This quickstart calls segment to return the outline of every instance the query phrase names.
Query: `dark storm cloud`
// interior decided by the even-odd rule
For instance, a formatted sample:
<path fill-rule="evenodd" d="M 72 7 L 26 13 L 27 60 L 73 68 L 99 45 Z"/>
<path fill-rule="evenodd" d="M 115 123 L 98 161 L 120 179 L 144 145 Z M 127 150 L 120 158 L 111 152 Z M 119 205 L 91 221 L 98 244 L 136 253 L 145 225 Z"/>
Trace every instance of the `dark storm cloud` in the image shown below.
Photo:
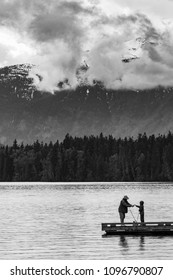
<path fill-rule="evenodd" d="M 61 39 L 64 31 L 64 35 L 70 37 L 70 33 L 72 34 L 71 36 L 81 35 L 80 30 L 82 22 L 78 22 L 78 18 L 83 15 L 90 14 L 94 13 L 92 9 L 83 5 L 82 2 L 68 1 L 57 1 L 59 2 L 53 0 L 49 1 L 45 0 L 14 0 L 8 1 L 4 0 L 0 0 L 0 21 L 1 25 L 5 25 L 10 26 L 14 28 L 25 29 L 24 31 L 31 32 L 35 37 L 37 39 L 41 41 L 49 40 L 54 37 L 60 36 Z"/>
<path fill-rule="evenodd" d="M 148 54 L 150 59 L 155 62 L 162 62 L 163 60 L 161 56 L 156 49 L 157 48 L 155 48 L 151 46 L 149 46 L 148 49 Z"/>
<path fill-rule="evenodd" d="M 153 25 L 149 18 L 143 14 L 139 13 L 136 13 L 132 15 L 122 15 L 117 17 L 115 22 L 119 25 L 128 25 L 129 27 L 129 24 L 136 28 L 139 33 L 141 33 L 141 34 L 145 40 L 152 39 L 158 40 L 161 39 L 161 34 L 159 34 L 159 33 Z"/>
<path fill-rule="evenodd" d="M 130 22 L 131 23 L 136 23 L 139 17 L 136 15 L 119 15 L 118 17 L 117 15 L 116 22 L 116 23 L 122 25 Z"/>
<path fill-rule="evenodd" d="M 138 14 L 140 13 L 136 14 L 138 20 L 140 25 L 141 30 L 143 31 L 145 35 L 145 39 L 147 40 L 151 38 L 157 40 L 158 40 L 162 37 L 161 36 L 157 30 L 155 28 L 149 18 L 142 14 Z"/>
<path fill-rule="evenodd" d="M 63 39 L 67 41 L 70 40 L 70 41 L 78 39 L 76 38 L 82 36 L 82 32 L 80 28 L 81 27 L 76 25 L 76 19 L 74 16 L 70 15 L 65 15 L 61 13 L 61 10 L 57 10 L 59 11 L 54 11 L 48 14 L 43 14 L 36 16 L 34 20 L 32 22 L 29 28 L 30 32 L 32 33 L 36 40 L 44 42 L 57 39 Z"/>
<path fill-rule="evenodd" d="M 72 2 L 62 2 L 57 6 L 61 9 L 65 11 L 69 11 L 70 13 L 81 14 L 92 14 L 94 12 L 93 9 L 92 9 L 88 7 L 84 7 L 82 3 L 83 2 L 78 2 L 78 3 L 74 1 L 70 1 Z"/>
<path fill-rule="evenodd" d="M 12 23 L 16 18 L 17 22 L 20 14 L 19 10 L 21 9 L 20 8 L 20 1 L 19 4 L 18 8 L 19 8 L 18 10 L 17 8 L 17 5 L 15 1 L 11 2 L 8 2 L 4 0 L 1 0 L 0 3 L 0 20 L 1 24 L 7 24 Z"/>
<path fill-rule="evenodd" d="M 37 10 L 31 23 L 29 27 L 29 30 L 35 38 L 36 40 L 44 42 L 48 40 L 48 41 L 56 39 L 63 39 L 67 41 L 79 44 L 79 40 L 78 39 L 82 38 L 83 34 L 82 23 L 82 16 L 89 14 L 90 15 L 94 12 L 90 8 L 82 6 L 82 3 L 73 1 L 71 2 L 65 1 L 58 3 L 54 2 L 50 8 L 45 9 L 45 11 L 41 10 Z"/>

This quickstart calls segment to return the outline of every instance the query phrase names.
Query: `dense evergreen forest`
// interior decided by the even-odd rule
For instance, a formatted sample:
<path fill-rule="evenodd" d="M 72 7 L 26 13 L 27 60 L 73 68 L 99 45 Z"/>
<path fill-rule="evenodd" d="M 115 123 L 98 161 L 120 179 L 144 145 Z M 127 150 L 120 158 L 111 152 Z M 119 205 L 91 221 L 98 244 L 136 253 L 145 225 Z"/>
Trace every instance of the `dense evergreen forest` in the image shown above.
<path fill-rule="evenodd" d="M 30 145 L 18 144 L 16 139 L 12 146 L 1 146 L 0 151 L 0 181 L 30 181 L 63 182 L 112 181 L 173 181 L 173 135 L 170 131 L 168 135 L 150 136 L 140 134 L 136 139 L 130 138 L 116 139 L 111 136 L 106 137 L 101 134 L 98 136 L 73 137 L 67 134 L 65 138 L 60 144 L 59 142 L 46 144 L 37 141 Z"/>

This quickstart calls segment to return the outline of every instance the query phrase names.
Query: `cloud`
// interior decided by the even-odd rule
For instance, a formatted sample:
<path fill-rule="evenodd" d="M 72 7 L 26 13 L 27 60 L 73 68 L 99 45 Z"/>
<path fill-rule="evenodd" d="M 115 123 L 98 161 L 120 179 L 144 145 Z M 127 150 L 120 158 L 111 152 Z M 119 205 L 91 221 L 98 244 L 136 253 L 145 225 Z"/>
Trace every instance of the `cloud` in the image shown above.
<path fill-rule="evenodd" d="M 109 25 L 114 27 L 113 32 L 106 37 L 104 33 L 105 31 L 102 27 L 103 33 L 95 42 L 95 44 L 88 57 L 90 68 L 87 74 L 90 82 L 94 79 L 103 81 L 107 87 L 116 88 L 135 88 L 139 89 L 157 86 L 158 85 L 173 85 L 172 78 L 172 69 L 170 69 L 170 63 L 172 59 L 170 54 L 168 45 L 166 45 L 164 40 L 165 34 L 156 28 L 148 17 L 139 13 L 133 13 L 135 14 L 121 15 L 114 18 L 103 17 L 98 24 L 105 25 Z M 125 54 L 133 58 L 136 54 L 140 54 L 139 60 L 133 60 L 131 63 L 127 64 L 122 63 L 122 58 Z"/>
<path fill-rule="evenodd" d="M 103 7 L 108 5 L 105 3 L 108 2 L 109 4 L 109 9 L 111 14 L 114 14 L 117 8 L 117 7 L 125 10 L 131 13 L 141 12 L 145 14 L 150 18 L 154 20 L 158 18 L 159 21 L 164 18 L 172 18 L 173 1 L 171 0 L 144 0 L 122 0 L 115 0 L 117 1 L 112 0 L 106 1 L 108 0 L 101 0 L 100 2 L 102 3 Z"/>
<path fill-rule="evenodd" d="M 52 80 L 52 89 L 54 89 L 60 80 L 67 77 L 74 86 L 75 82 L 75 74 L 77 68 L 81 62 L 82 49 L 82 45 L 87 32 L 83 33 L 83 17 L 86 15 L 90 16 L 93 12 L 90 7 L 78 1 L 55 1 L 37 0 L 39 1 L 14 0 L 10 1 L 2 0 L 2 4 L 0 14 L 0 19 L 1 27 L 4 26 L 16 35 L 16 40 L 15 45 L 21 46 L 22 42 L 22 38 L 27 37 L 28 48 L 35 49 L 37 53 L 32 56 L 26 55 L 29 60 L 40 67 L 39 71 L 43 74 L 43 79 L 38 86 L 41 88 L 50 89 Z M 15 61 L 13 54 L 11 52 L 11 61 Z M 34 71 L 30 74 L 34 76 Z M 3 61 L 0 65 L 4 65 Z M 0 49 L 3 49 L 1 44 Z"/>
<path fill-rule="evenodd" d="M 95 80 L 100 80 L 104 82 L 105 86 L 113 88 L 120 88 L 124 87 L 137 88 L 153 87 L 160 84 L 169 86 L 173 85 L 172 77 L 173 55 L 172 47 L 173 43 L 172 20 L 168 18 L 167 22 L 161 18 L 161 7 L 164 15 L 170 15 L 170 7 L 172 7 L 172 2 L 160 0 L 160 2 L 153 0 L 151 5 L 147 6 L 150 0 L 143 1 L 132 0 L 130 6 L 127 0 L 122 1 L 90 0 L 76 0 L 71 1 L 43 0 L 0 0 L 1 4 L 0 15 L 0 34 L 1 38 L 0 47 L 0 62 L 1 66 L 6 64 L 23 63 L 31 63 L 37 65 L 30 74 L 33 78 L 36 84 L 39 89 L 53 91 L 57 89 L 58 82 L 68 79 L 73 88 L 77 85 L 76 71 L 85 59 L 89 66 L 89 70 L 83 74 L 90 84 Z M 122 63 L 122 57 L 141 57 L 129 63 Z M 38 79 L 37 72 L 44 78 L 41 81 Z"/>
<path fill-rule="evenodd" d="M 76 74 L 76 70 L 79 66 L 81 62 L 82 52 L 82 44 L 84 40 L 85 36 L 83 29 L 82 16 L 85 14 L 89 14 L 89 8 L 85 8 L 80 4 L 76 2 L 61 2 L 61 3 L 53 5 L 48 12 L 37 13 L 34 17 L 29 27 L 29 33 L 40 46 L 40 56 L 37 62 L 40 67 L 40 73 L 43 77 L 43 79 L 38 86 L 42 89 L 46 88 L 50 90 L 51 86 L 53 90 L 57 89 L 56 86 L 59 82 L 67 78 L 72 86 L 75 86 L 77 83 Z"/>
<path fill-rule="evenodd" d="M 29 29 L 37 41 L 44 42 L 52 40 L 60 39 L 66 41 L 69 45 L 79 43 L 79 39 L 81 39 L 83 35 L 83 29 L 81 28 L 83 24 L 81 16 L 85 14 L 89 14 L 91 12 L 89 8 L 85 8 L 80 4 L 76 2 L 60 2 L 59 4 L 55 4 L 48 11 L 47 9 L 43 12 L 37 12 L 30 24 Z"/>

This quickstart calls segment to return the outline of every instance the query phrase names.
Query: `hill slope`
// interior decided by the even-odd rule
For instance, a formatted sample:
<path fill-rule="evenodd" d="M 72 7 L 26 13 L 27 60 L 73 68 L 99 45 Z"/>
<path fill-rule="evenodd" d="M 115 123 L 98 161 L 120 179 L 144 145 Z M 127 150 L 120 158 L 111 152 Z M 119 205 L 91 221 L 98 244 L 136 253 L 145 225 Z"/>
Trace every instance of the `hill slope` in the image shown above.
<path fill-rule="evenodd" d="M 75 90 L 62 90 L 58 91 L 54 94 L 38 91 L 34 85 L 32 79 L 28 77 L 28 73 L 33 66 L 24 64 L 1 68 L 0 71 L 0 143 L 12 143 L 15 138 L 20 142 L 30 143 L 37 139 L 45 142 L 62 140 L 67 133 L 79 136 L 104 133 L 104 135 L 111 134 L 116 137 L 136 136 L 140 133 L 146 132 L 148 134 L 163 134 L 173 130 L 173 89 L 159 87 L 154 89 L 141 91 L 123 90 L 109 90 L 105 88 L 100 83 L 96 83 L 93 87 L 86 84 L 82 84 Z"/>

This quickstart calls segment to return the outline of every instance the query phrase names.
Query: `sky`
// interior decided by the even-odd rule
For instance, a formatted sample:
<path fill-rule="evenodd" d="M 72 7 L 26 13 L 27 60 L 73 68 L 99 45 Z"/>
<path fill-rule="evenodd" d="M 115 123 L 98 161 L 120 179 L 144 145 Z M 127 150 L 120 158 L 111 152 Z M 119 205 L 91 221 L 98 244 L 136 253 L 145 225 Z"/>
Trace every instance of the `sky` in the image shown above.
<path fill-rule="evenodd" d="M 85 73 L 85 77 L 91 85 L 95 79 L 103 82 L 106 87 L 115 89 L 124 88 L 142 89 L 147 88 L 151 88 L 159 85 L 166 86 L 173 86 L 173 0 L 61 0 L 0 0 L 0 67 L 16 64 L 27 63 L 32 63 L 35 67 L 30 74 L 38 88 L 53 91 L 57 89 L 57 83 L 67 78 L 71 86 L 75 88 L 78 83 L 76 75 L 76 71 L 85 61 L 89 67 L 88 71 Z M 43 81 L 39 81 L 36 72 L 43 76 Z M 131 57 L 136 59 L 129 60 Z"/>

